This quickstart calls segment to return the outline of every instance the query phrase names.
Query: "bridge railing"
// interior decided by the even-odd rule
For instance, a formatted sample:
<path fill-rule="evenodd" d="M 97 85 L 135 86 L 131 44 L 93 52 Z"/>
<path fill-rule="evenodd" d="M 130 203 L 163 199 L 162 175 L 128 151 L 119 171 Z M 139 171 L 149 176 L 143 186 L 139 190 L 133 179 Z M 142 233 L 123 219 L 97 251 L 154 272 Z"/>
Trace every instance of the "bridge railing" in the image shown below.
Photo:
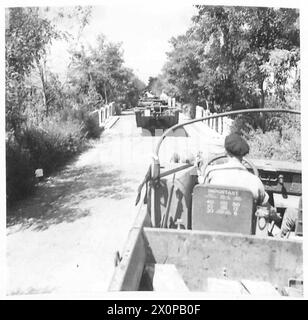
<path fill-rule="evenodd" d="M 233 121 L 231 118 L 225 117 L 221 117 L 214 119 L 209 119 L 202 122 L 209 127 L 211 129 L 222 135 L 228 135 L 230 132 Z M 218 113 L 211 113 L 208 109 L 204 109 L 204 108 L 200 106 L 196 106 L 196 119 L 217 114 Z"/>
<path fill-rule="evenodd" d="M 115 104 L 116 103 L 112 102 L 111 103 L 103 105 L 98 109 L 92 112 L 93 115 L 97 114 L 97 116 L 98 122 L 100 127 L 103 127 L 108 119 L 116 114 L 116 109 Z"/>

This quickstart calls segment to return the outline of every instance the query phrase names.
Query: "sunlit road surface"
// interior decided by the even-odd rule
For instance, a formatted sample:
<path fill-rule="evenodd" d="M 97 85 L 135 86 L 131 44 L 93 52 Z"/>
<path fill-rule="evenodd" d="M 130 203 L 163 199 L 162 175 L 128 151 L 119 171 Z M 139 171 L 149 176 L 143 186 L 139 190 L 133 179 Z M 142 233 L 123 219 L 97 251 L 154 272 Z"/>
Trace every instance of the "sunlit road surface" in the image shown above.
<path fill-rule="evenodd" d="M 134 113 L 128 113 L 121 116 L 115 125 L 103 133 L 101 138 L 92 148 L 85 152 L 63 170 L 42 183 L 33 196 L 20 202 L 8 212 L 7 245 L 7 293 L 10 295 L 51 293 L 56 294 L 96 294 L 107 291 L 114 269 L 114 260 L 116 249 L 121 252 L 137 212 L 135 205 L 136 191 L 146 172 L 159 136 L 153 137 L 147 131 L 136 127 Z M 202 131 L 198 125 L 193 125 L 187 130 L 179 130 L 164 140 L 160 152 L 160 162 L 170 161 L 174 152 L 178 153 L 182 160 L 195 155 L 198 150 L 202 150 L 204 155 L 222 152 L 221 139 L 209 132 Z"/>

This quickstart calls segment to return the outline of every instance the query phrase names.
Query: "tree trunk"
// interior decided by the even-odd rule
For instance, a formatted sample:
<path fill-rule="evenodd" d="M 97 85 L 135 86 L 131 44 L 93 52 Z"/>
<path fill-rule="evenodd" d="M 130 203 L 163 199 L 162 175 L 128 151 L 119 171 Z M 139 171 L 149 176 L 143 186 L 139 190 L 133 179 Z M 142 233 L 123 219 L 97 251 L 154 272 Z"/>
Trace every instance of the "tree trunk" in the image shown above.
<path fill-rule="evenodd" d="M 104 82 L 104 91 L 105 99 L 105 103 L 108 104 L 107 93 L 106 86 Z"/>
<path fill-rule="evenodd" d="M 264 84 L 264 79 L 262 79 L 260 83 L 261 97 L 261 108 L 264 108 L 265 106 L 265 97 L 264 86 L 263 88 Z"/>
<path fill-rule="evenodd" d="M 46 117 L 49 115 L 49 109 L 46 96 L 47 86 L 47 81 L 45 67 L 45 60 L 42 65 L 38 59 L 37 61 L 36 61 L 42 85 L 42 90 L 43 106 L 45 111 Z"/>
<path fill-rule="evenodd" d="M 260 107 L 262 110 L 265 106 L 265 99 L 264 84 L 264 79 L 262 79 L 259 85 L 260 90 L 261 92 L 261 96 Z M 263 113 L 261 111 L 260 116 L 260 127 L 263 133 L 265 133 L 265 117 Z"/>

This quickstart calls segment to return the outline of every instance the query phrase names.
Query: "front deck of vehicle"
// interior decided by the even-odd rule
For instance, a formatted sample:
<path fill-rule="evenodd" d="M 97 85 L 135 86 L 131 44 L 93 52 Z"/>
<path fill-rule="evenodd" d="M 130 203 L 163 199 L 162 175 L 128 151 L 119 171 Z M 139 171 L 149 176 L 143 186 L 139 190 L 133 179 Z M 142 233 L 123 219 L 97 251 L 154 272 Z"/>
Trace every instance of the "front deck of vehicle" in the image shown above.
<path fill-rule="evenodd" d="M 146 291 L 157 290 L 170 291 L 170 287 L 179 291 L 201 291 L 209 293 L 217 292 L 217 283 L 223 284 L 221 293 L 225 292 L 227 286 L 231 285 L 235 294 L 253 294 L 248 287 L 260 288 L 258 292 L 263 295 L 287 294 L 290 280 L 302 278 L 302 241 L 298 240 L 278 239 L 252 236 L 233 233 L 203 231 L 168 229 L 141 227 L 141 225 L 149 225 L 149 218 L 143 209 L 130 233 L 128 241 L 122 255 L 121 262 L 116 268 L 110 287 L 110 291 Z"/>

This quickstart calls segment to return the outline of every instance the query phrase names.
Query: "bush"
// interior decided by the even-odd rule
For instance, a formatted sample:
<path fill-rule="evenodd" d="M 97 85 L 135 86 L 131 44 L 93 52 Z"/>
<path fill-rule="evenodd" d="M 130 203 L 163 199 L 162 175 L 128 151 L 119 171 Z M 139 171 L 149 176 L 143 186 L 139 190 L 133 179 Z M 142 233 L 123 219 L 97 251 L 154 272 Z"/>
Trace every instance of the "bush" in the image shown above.
<path fill-rule="evenodd" d="M 250 115 L 244 115 L 246 114 L 238 116 L 233 120 L 230 130 L 230 132 L 234 133 L 235 132 L 242 134 L 248 134 L 251 130 L 255 130 L 257 128 L 256 121 L 255 117 L 253 117 Z"/>
<path fill-rule="evenodd" d="M 67 121 L 73 122 L 77 122 L 81 123 L 81 132 L 84 136 L 85 138 L 90 139 L 95 139 L 99 138 L 103 130 L 103 128 L 99 126 L 99 121 L 98 114 L 96 113 L 89 113 L 89 111 L 81 109 L 76 109 L 78 110 L 65 110 L 61 115 L 61 119 Z"/>
<path fill-rule="evenodd" d="M 13 200 L 21 198 L 32 191 L 35 183 L 34 171 L 38 168 L 42 168 L 45 176 L 51 173 L 58 168 L 63 165 L 76 154 L 83 150 L 85 146 L 85 138 L 81 131 L 81 126 L 78 121 L 59 122 L 54 119 L 50 119 L 43 122 L 40 127 L 29 126 L 24 129 L 18 142 L 12 138 L 7 140 L 6 146 L 7 152 L 6 160 L 7 168 L 7 196 L 9 203 Z"/>
<path fill-rule="evenodd" d="M 189 117 L 189 119 L 195 119 L 196 115 L 196 106 L 189 104 L 185 104 L 184 106 L 183 104 L 182 110 L 185 115 Z"/>
<path fill-rule="evenodd" d="M 291 114 L 281 113 L 265 113 L 262 118 L 259 114 L 242 115 L 235 118 L 231 127 L 231 132 L 237 132 L 243 134 L 249 141 L 251 147 L 250 154 L 251 157 L 291 161 L 301 161 L 301 127 L 299 117 Z M 292 102 L 288 101 L 283 103 L 279 103 L 274 99 L 268 97 L 266 107 L 269 108 L 279 108 L 284 109 L 288 108 L 293 109 L 299 109 L 298 101 L 296 100 Z"/>
<path fill-rule="evenodd" d="M 249 132 L 251 133 L 245 135 L 249 142 L 250 148 L 250 156 L 253 158 L 262 158 L 269 159 L 290 161 L 294 162 L 301 161 L 301 147 L 300 132 L 295 128 L 285 128 L 281 131 L 271 131 L 264 133 L 260 130 L 253 130 Z"/>
<path fill-rule="evenodd" d="M 87 139 L 95 139 L 99 138 L 103 130 L 103 128 L 99 126 L 99 122 L 97 114 L 96 113 L 94 114 L 87 115 L 83 121 L 83 127 L 82 131 Z"/>
<path fill-rule="evenodd" d="M 35 169 L 31 161 L 30 151 L 20 147 L 14 140 L 10 139 L 6 143 L 6 191 L 8 204 L 15 200 L 18 200 L 23 197 L 31 193 L 33 190 L 35 182 L 34 179 L 34 171 Z"/>
<path fill-rule="evenodd" d="M 116 103 L 114 106 L 114 111 L 116 116 L 120 116 L 122 111 L 122 109 L 119 103 Z"/>
<path fill-rule="evenodd" d="M 46 173 L 48 174 L 57 168 L 62 165 L 74 155 L 82 150 L 85 140 L 81 131 L 81 127 L 77 121 L 56 122 L 56 119 L 49 119 L 49 121 L 45 121 L 41 125 L 41 127 L 28 127 L 24 132 L 23 139 L 23 143 L 27 149 L 29 149 L 33 162 L 37 168 L 43 168 Z"/>

